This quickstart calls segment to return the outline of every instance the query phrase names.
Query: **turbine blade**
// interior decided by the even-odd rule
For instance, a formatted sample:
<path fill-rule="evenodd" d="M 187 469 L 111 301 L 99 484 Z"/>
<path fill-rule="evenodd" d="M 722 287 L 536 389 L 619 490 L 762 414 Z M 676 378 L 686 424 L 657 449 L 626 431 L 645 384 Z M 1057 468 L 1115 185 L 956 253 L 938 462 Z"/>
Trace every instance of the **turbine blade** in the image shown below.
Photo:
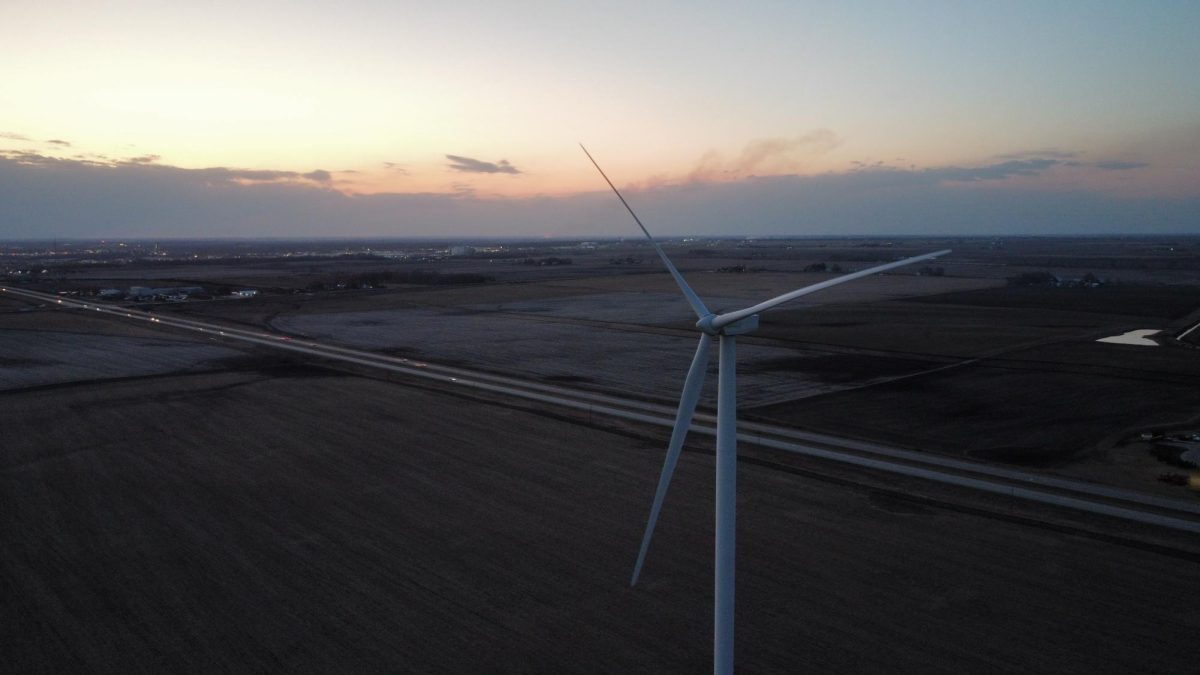
<path fill-rule="evenodd" d="M 827 288 L 874 274 L 918 262 L 938 257 L 952 252 L 948 249 L 930 253 L 924 254 L 885 264 L 841 276 L 792 291 L 747 308 L 722 314 L 714 318 L 712 322 L 712 328 L 717 329 L 799 297 L 823 290 Z"/>
<path fill-rule="evenodd" d="M 682 275 L 669 259 L 659 244 L 654 241 L 654 248 L 665 265 L 696 315 L 698 319 L 703 318 L 712 314 L 693 290 L 687 283 Z"/>
<path fill-rule="evenodd" d="M 632 217 L 647 238 L 652 244 L 698 318 L 703 318 L 712 314 L 684 279 L 682 275 L 666 255 L 662 248 L 654 239 L 616 187 L 604 172 L 595 160 L 581 143 L 580 146 L 590 160 Z"/>
<path fill-rule="evenodd" d="M 702 334 L 692 362 L 686 377 L 678 408 L 676 419 L 653 502 L 632 576 L 630 585 L 634 586 L 638 580 L 668 488 L 700 395 L 708 362 L 712 338 L 707 334 Z"/>

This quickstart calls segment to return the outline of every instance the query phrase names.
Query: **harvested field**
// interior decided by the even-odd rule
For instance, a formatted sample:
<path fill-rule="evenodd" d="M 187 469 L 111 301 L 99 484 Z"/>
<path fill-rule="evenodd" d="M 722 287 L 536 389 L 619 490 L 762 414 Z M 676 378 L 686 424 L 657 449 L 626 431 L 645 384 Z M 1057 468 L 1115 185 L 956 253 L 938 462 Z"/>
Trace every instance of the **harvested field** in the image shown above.
<path fill-rule="evenodd" d="M 1019 288 L 1005 287 L 915 297 L 893 302 L 782 311 L 765 320 L 760 335 L 783 340 L 894 350 L 897 356 L 974 357 L 982 360 L 937 373 L 794 401 L 744 409 L 748 414 L 837 434 L 849 434 L 921 449 L 1028 467 L 1052 468 L 1057 472 L 1143 490 L 1168 492 L 1157 479 L 1164 467 L 1145 455 L 1115 457 L 1115 443 L 1144 429 L 1190 420 L 1200 415 L 1200 395 L 1194 385 L 1200 378 L 1200 363 L 1194 351 L 1175 348 L 1143 349 L 1093 343 L 1096 338 L 1148 325 L 1161 329 L 1195 311 L 1200 300 L 1196 287 Z"/>
<path fill-rule="evenodd" d="M 856 305 L 834 305 L 802 309 L 783 308 L 763 317 L 760 330 L 754 336 L 806 345 L 825 345 L 890 353 L 896 356 L 967 359 L 984 356 L 1041 343 L 1086 336 L 1126 324 L 1112 317 L 1082 313 L 996 307 L 978 307 L 931 303 L 915 303 L 906 300 Z"/>
<path fill-rule="evenodd" d="M 7 669 L 17 672 L 144 671 L 692 672 L 709 670 L 711 631 L 712 459 L 708 440 L 684 453 L 641 584 L 629 590 L 627 581 L 661 461 L 665 433 L 575 417 L 565 412 L 364 377 L 148 326 L 0 298 L 0 410 L 0 637 Z M 1195 660 L 1186 647 L 1200 628 L 1197 551 L 1190 541 L 1159 547 L 1112 523 L 1081 516 L 1083 533 L 1051 510 L 744 446 L 739 467 L 738 666 L 742 672 L 1193 672 Z M 819 430 L 1007 463 L 1185 498 L 1185 490 L 1156 481 L 1164 467 L 1144 447 L 1119 442 L 1149 424 L 1178 424 L 1198 415 L 1200 367 L 1195 350 L 1095 344 L 1095 337 L 1186 322 L 1192 290 L 1148 288 L 1084 297 L 999 287 L 1014 261 L 1087 263 L 1131 244 L 1124 240 L 1082 242 L 1086 256 L 1059 240 L 1010 240 L 1010 253 L 974 239 L 956 243 L 944 277 L 887 274 L 764 315 L 762 330 L 739 341 L 742 410 Z M 301 332 L 392 353 L 673 402 L 694 346 L 693 318 L 658 263 L 609 266 L 606 253 L 575 254 L 575 265 L 548 268 L 471 258 L 428 263 L 446 273 L 499 270 L 498 282 L 472 286 L 409 286 L 152 305 L 153 311 Z M 942 247 L 940 241 L 727 244 L 676 259 L 714 309 L 745 304 L 830 275 L 798 271 L 817 260 L 852 266 Z M 97 287 L 166 279 L 281 287 L 393 265 L 372 260 L 237 265 L 174 264 L 81 271 Z M 1185 259 L 1151 241 L 1139 255 L 1173 264 Z M 57 368 L 51 387 L 12 379 Z M 720 275 L 712 270 L 732 263 L 764 271 Z M 1162 279 L 1195 278 L 1196 272 L 1171 266 Z"/>
<path fill-rule="evenodd" d="M 210 361 L 240 355 L 239 351 L 212 344 L 199 343 L 191 339 L 169 339 L 160 332 L 151 337 L 114 336 L 67 332 L 0 329 L 0 390 L 57 384 L 88 380 L 143 376 L 176 372 L 190 368 L 207 368 Z"/>
<path fill-rule="evenodd" d="M 631 591 L 626 581 L 661 458 L 660 444 L 480 401 L 313 369 L 161 377 L 138 381 L 0 394 L 0 526 L 6 545 L 0 549 L 0 639 L 11 671 L 102 672 L 207 670 L 492 672 L 703 671 L 709 668 L 711 618 L 711 456 L 685 452 L 641 586 Z M 738 668 L 744 672 L 1191 672 L 1195 659 L 1185 647 L 1199 628 L 1196 561 L 956 510 L 743 462 L 739 488 Z"/>
<path fill-rule="evenodd" d="M 1137 472 L 1110 472 L 1102 478 L 1088 463 L 1104 459 L 1096 449 L 1110 445 L 1114 436 L 1132 435 L 1145 428 L 1178 424 L 1200 416 L 1200 361 L 1191 350 L 1101 344 L 1090 342 L 1050 344 L 926 375 L 852 391 L 746 410 L 747 414 L 816 429 L 880 439 L 915 448 L 1031 467 L 1053 467 L 1057 472 L 1072 474 L 1078 465 L 1090 478 L 1144 490 L 1162 489 L 1155 480 L 1162 467 L 1149 461 Z"/>
<path fill-rule="evenodd" d="M 1039 309 L 1165 319 L 1176 319 L 1200 309 L 1200 286 L 1106 286 L 1095 288 L 1068 288 L 1029 286 L 990 288 L 924 296 L 912 299 L 917 302 L 956 304 L 983 307 L 998 307 Z"/>
<path fill-rule="evenodd" d="M 681 386 L 696 343 L 695 330 L 647 330 L 638 324 L 610 323 L 518 312 L 419 308 L 404 310 L 283 316 L 271 322 L 274 328 L 297 336 L 391 353 L 400 350 L 407 356 L 549 381 L 571 380 L 588 383 L 590 387 L 643 398 L 672 401 Z M 739 380 L 740 394 L 748 405 L 815 395 L 932 367 L 923 360 L 888 359 L 889 368 L 877 373 L 871 366 L 885 360 L 868 356 L 862 365 L 831 375 L 826 352 L 747 341 L 738 350 L 744 376 Z M 577 300 L 585 313 L 588 301 L 605 307 L 621 299 L 603 296 Z M 710 381 L 703 397 L 707 403 L 715 403 L 715 381 Z"/>
<path fill-rule="evenodd" d="M 1079 344 L 1136 328 L 1164 328 L 1193 309 L 1195 287 L 1119 286 L 1089 289 L 1000 287 L 998 279 L 889 274 L 842 286 L 766 314 L 759 332 L 740 341 L 741 409 L 802 426 L 954 454 L 1094 474 L 1085 464 L 1099 459 L 1116 434 L 1181 416 L 1192 397 L 1175 381 L 1130 388 L 1115 367 L 1125 365 L 1126 354 L 1096 353 Z M 673 403 L 695 344 L 693 321 L 668 275 L 650 263 L 635 270 L 604 267 L 593 262 L 570 269 L 522 268 L 530 274 L 548 273 L 535 281 L 440 287 L 427 286 L 160 305 L 154 311 L 221 319 L 409 357 Z M 780 271 L 838 251 L 817 249 L 761 259 L 777 270 L 742 274 L 712 274 L 715 257 L 685 256 L 681 264 L 704 297 L 716 308 L 742 305 L 792 286 L 830 278 L 827 274 Z M 1160 355 L 1138 355 L 1157 372 L 1184 372 L 1193 353 L 1160 349 Z M 975 359 L 986 361 L 932 376 L 920 374 Z M 477 260 L 447 260 L 447 271 L 487 263 Z M 712 406 L 716 387 L 710 379 L 702 404 Z M 750 249 L 738 254 L 767 256 L 770 249 Z M 37 311 L 18 315 L 29 326 Z M 1087 379 L 1094 373 L 1101 379 L 1093 391 Z M 1129 482 L 1128 476 L 1116 475 L 1104 482 Z M 877 258 L 891 253 L 858 251 Z M 1023 420 L 1030 412 L 1038 424 Z"/>
<path fill-rule="evenodd" d="M 786 371 L 817 378 L 827 382 L 860 384 L 892 377 L 905 376 L 935 367 L 926 361 L 863 354 L 832 353 L 819 355 L 792 356 L 775 359 L 752 360 L 738 368 L 739 377 L 764 372 Z"/>

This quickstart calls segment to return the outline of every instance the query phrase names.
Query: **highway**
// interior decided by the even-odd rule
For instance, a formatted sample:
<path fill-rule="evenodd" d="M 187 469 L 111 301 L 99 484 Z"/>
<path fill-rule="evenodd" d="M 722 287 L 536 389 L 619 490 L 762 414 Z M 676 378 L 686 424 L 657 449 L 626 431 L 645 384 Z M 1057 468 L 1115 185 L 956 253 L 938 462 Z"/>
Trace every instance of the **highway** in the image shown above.
<path fill-rule="evenodd" d="M 1200 504 L 1084 482 L 1001 467 L 766 424 L 738 420 L 738 442 L 1009 497 L 1200 535 Z M 584 412 L 593 417 L 610 417 L 669 428 L 673 426 L 675 411 L 673 407 L 542 383 L 298 339 L 269 333 L 162 315 L 136 309 L 74 299 L 23 289 L 0 286 L 1 294 L 43 304 L 96 312 L 162 327 L 197 332 L 213 338 L 248 343 L 448 384 L 453 386 L 523 399 Z M 698 412 L 689 431 L 710 436 L 715 435 L 715 417 Z"/>
<path fill-rule="evenodd" d="M 1176 338 L 1178 340 L 1183 340 L 1186 336 L 1200 327 L 1200 323 L 1198 323 L 1193 325 L 1177 335 Z"/>

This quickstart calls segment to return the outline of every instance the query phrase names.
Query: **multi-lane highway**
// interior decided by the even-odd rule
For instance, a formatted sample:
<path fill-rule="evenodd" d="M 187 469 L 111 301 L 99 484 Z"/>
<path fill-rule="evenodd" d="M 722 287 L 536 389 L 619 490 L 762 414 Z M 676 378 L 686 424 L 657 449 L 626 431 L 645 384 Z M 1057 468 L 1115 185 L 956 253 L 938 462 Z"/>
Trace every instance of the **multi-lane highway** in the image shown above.
<path fill-rule="evenodd" d="M 1200 504 L 1052 476 L 1016 470 L 767 424 L 739 421 L 739 442 L 842 463 L 1125 520 L 1200 535 Z M 269 333 L 168 316 L 126 307 L 62 297 L 36 291 L 0 286 L 1 294 L 38 303 L 105 314 L 161 327 L 197 332 L 215 338 L 258 345 L 449 384 L 455 386 L 582 411 L 593 417 L 611 417 L 670 428 L 674 422 L 674 409 L 666 406 L 614 396 L 391 356 Z M 710 436 L 715 434 L 715 418 L 698 413 L 690 431 Z"/>

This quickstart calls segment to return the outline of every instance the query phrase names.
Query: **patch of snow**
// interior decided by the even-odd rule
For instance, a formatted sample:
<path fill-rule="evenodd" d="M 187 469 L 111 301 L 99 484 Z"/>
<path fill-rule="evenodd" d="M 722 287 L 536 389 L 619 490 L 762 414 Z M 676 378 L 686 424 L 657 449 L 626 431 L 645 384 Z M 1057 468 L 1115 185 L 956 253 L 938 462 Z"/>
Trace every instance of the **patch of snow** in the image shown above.
<path fill-rule="evenodd" d="M 1156 342 L 1147 338 L 1163 331 L 1152 329 L 1139 329 L 1130 331 L 1120 335 L 1112 336 L 1099 339 L 1098 342 L 1145 346 L 1158 346 L 1160 345 Z"/>

